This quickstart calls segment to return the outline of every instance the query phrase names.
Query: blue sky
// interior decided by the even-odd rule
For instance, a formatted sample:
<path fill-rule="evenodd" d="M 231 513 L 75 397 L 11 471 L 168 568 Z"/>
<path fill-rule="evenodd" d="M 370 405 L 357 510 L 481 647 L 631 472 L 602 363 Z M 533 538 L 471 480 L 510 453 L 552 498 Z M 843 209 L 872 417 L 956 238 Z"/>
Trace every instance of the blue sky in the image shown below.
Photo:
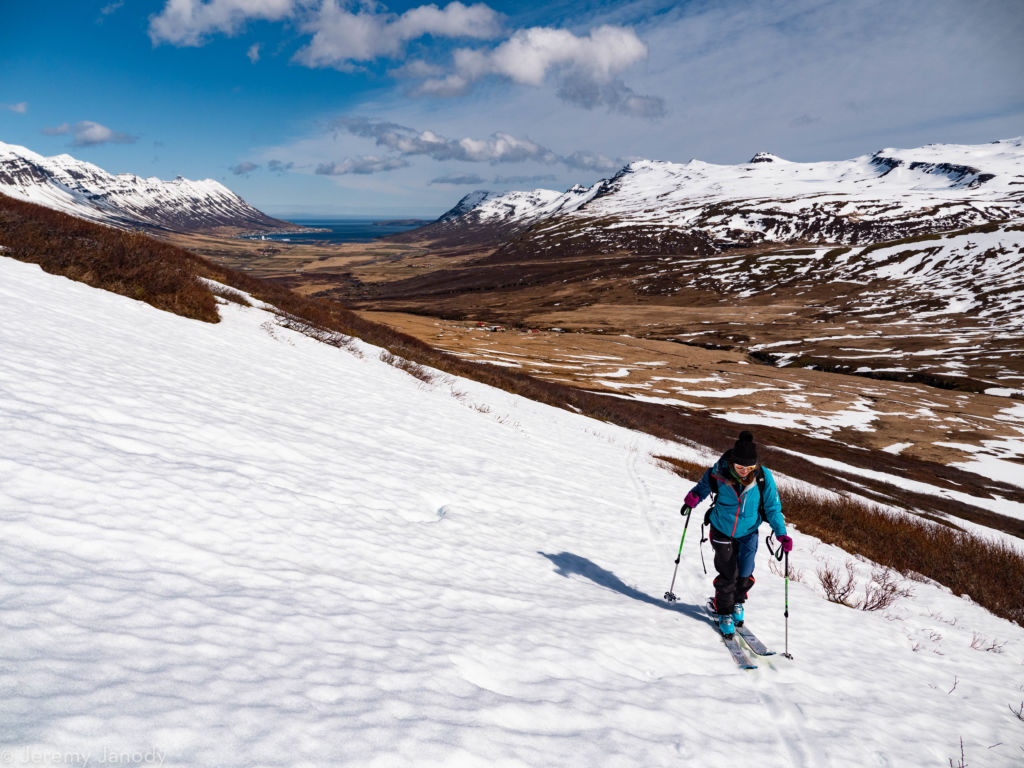
<path fill-rule="evenodd" d="M 332 0 L 59 0 L 43 4 L 4 2 L 0 9 L 0 139 L 49 156 L 66 152 L 111 171 L 163 177 L 216 178 L 263 210 L 279 216 L 438 215 L 472 189 L 564 188 L 608 176 L 630 159 L 740 163 L 762 150 L 800 161 L 850 158 L 880 149 L 934 143 L 977 143 L 1024 134 L 1024 3 L 1019 0 L 739 0 L 600 2 L 379 3 Z"/>

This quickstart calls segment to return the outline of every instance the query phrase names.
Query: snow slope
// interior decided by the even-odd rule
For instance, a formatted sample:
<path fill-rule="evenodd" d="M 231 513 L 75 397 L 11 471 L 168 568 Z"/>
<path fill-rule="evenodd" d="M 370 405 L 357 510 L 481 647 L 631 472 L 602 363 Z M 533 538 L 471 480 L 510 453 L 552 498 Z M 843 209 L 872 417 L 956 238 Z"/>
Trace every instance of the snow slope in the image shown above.
<path fill-rule="evenodd" d="M 249 228 L 267 228 L 285 226 L 289 223 L 269 217 L 213 179 L 195 181 L 179 177 L 171 181 L 139 177 L 132 174 L 112 174 L 94 165 L 65 154 L 52 157 L 44 157 L 24 147 L 0 142 L 0 193 L 61 211 L 80 218 L 121 227 L 155 227 L 186 231 L 223 226 Z"/>
<path fill-rule="evenodd" d="M 1012 712 L 1024 698 L 1024 631 L 933 585 L 913 583 L 914 595 L 882 613 L 864 613 L 824 601 L 814 574 L 821 562 L 852 563 L 862 578 L 870 566 L 796 532 L 788 630 L 793 661 L 773 656 L 751 673 L 737 669 L 698 608 L 710 589 L 697 555 L 698 531 L 690 529 L 675 587 L 680 603 L 664 604 L 682 525 L 677 509 L 689 485 L 647 459 L 652 452 L 694 457 L 695 452 L 445 375 L 428 385 L 378 360 L 377 350 L 357 342 L 361 356 L 286 330 L 265 310 L 225 303 L 220 325 L 194 323 L 0 257 L 0 683 L 0 761 L 8 765 L 329 766 L 910 766 L 959 764 L 962 743 L 968 765 L 1016 766 L 1024 759 L 1024 724 Z M 784 646 L 783 583 L 762 551 L 748 621 L 770 645 Z"/>

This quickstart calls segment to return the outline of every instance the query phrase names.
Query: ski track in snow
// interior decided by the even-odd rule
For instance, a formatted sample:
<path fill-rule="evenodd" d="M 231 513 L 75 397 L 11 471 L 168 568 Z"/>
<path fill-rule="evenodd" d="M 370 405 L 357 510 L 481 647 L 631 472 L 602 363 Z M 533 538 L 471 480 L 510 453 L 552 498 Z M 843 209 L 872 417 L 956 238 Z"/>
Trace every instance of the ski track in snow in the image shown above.
<path fill-rule="evenodd" d="M 853 559 L 796 531 L 789 636 L 793 659 L 762 657 L 758 671 L 738 671 L 702 611 L 711 580 L 701 572 L 696 527 L 690 526 L 671 606 L 664 602 L 683 522 L 677 511 L 689 484 L 644 457 L 654 453 L 699 459 L 694 451 L 442 375 L 429 386 L 380 361 L 376 349 L 360 343 L 362 358 L 279 327 L 265 311 L 225 303 L 219 326 L 190 321 L 44 273 L 34 266 L 0 258 L 0 760 L 13 765 L 61 765 L 135 753 L 131 763 L 176 766 L 897 766 L 946 765 L 963 743 L 969 765 L 1018 766 L 1024 754 L 1024 727 L 1008 709 L 1024 698 L 1024 631 L 935 586 L 913 583 L 915 595 L 883 613 L 864 613 L 824 601 L 814 573 L 818 563 Z M 770 646 L 783 650 L 783 583 L 762 551 L 748 610 L 750 625 Z"/>

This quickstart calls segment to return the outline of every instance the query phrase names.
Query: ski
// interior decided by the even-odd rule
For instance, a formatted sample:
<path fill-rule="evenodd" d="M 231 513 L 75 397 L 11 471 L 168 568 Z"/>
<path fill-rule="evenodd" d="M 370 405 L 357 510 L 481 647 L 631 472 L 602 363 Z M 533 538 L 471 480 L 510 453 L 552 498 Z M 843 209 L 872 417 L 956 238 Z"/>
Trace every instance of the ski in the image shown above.
<path fill-rule="evenodd" d="M 723 636 L 719 633 L 734 659 L 740 668 L 745 669 L 757 669 L 757 665 L 748 657 L 742 648 L 736 636 L 728 637 Z"/>
<path fill-rule="evenodd" d="M 760 656 L 765 656 L 776 655 L 775 651 L 768 649 L 746 625 L 736 627 L 736 634 L 745 642 L 752 652 Z"/>
<path fill-rule="evenodd" d="M 749 658 L 743 649 L 737 636 L 725 637 L 718 628 L 717 623 L 717 614 L 713 611 L 709 605 L 705 605 L 706 612 L 713 623 L 713 627 L 715 631 L 723 641 L 732 656 L 734 660 L 741 669 L 756 669 L 757 665 Z"/>

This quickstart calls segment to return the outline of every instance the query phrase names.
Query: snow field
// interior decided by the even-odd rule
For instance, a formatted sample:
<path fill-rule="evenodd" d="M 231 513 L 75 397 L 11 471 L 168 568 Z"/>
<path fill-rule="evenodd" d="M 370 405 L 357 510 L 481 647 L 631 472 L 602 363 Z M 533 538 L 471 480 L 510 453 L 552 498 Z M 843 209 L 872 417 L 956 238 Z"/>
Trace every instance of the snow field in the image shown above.
<path fill-rule="evenodd" d="M 677 511 L 689 484 L 653 463 L 651 453 L 697 458 L 696 452 L 444 375 L 427 385 L 380 361 L 376 349 L 360 343 L 361 357 L 285 330 L 264 310 L 224 304 L 219 326 L 190 321 L 41 272 L 37 267 L 0 258 L 0 693 L 0 758 L 12 765 L 67 765 L 71 756 L 132 755 L 135 763 L 180 766 L 781 766 L 946 765 L 964 743 L 968 763 L 1010 767 L 1024 758 L 1024 725 L 1008 710 L 1024 697 L 1024 631 L 939 588 L 914 583 L 915 596 L 882 613 L 867 613 L 825 602 L 813 574 L 819 562 L 846 563 L 850 556 L 798 533 L 792 563 L 803 575 L 789 584 L 791 661 L 770 656 L 753 673 L 737 670 L 700 608 L 711 587 L 697 553 L 700 511 L 689 527 L 672 606 L 664 602 L 683 525 Z M 750 624 L 768 644 L 782 650 L 784 585 L 762 549 L 748 611 Z M 871 567 L 855 560 L 862 582 Z"/>

